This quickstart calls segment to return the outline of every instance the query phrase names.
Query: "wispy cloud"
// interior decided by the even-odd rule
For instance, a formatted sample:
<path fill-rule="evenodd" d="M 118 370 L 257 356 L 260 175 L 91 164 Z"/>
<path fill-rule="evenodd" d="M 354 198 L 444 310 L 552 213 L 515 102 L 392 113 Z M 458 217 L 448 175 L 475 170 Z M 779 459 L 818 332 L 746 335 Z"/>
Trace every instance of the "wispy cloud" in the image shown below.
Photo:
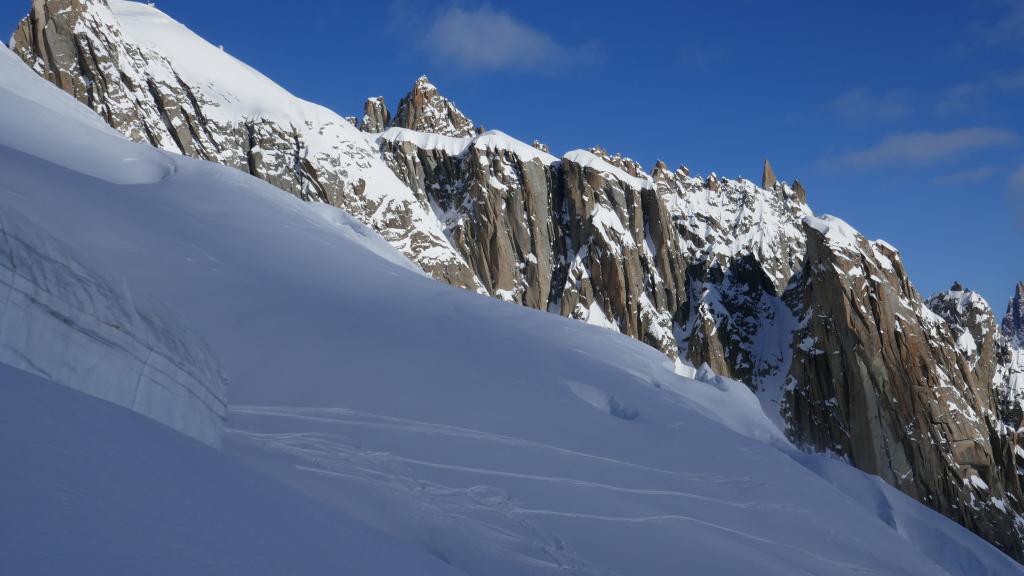
<path fill-rule="evenodd" d="M 1007 7 L 1007 12 L 997 21 L 992 25 L 988 32 L 989 42 L 996 43 L 1016 42 L 1024 38 L 1024 0 L 1004 0 L 1004 3 Z"/>
<path fill-rule="evenodd" d="M 1011 209 L 1017 214 L 1015 221 L 1019 229 L 1024 233 L 1024 165 L 1022 165 L 1010 174 L 1006 197 Z"/>
<path fill-rule="evenodd" d="M 949 88 L 942 93 L 935 103 L 935 112 L 943 116 L 953 114 L 965 113 L 985 108 L 992 98 L 1009 93 L 1024 91 L 1024 69 L 1014 71 L 994 73 L 977 81 L 959 83 Z"/>
<path fill-rule="evenodd" d="M 1016 193 L 1019 197 L 1024 198 L 1024 165 L 1023 165 L 1013 172 L 1010 177 L 1010 187 L 1011 191 Z"/>
<path fill-rule="evenodd" d="M 556 67 L 582 62 L 593 56 L 593 49 L 563 45 L 547 34 L 517 19 L 505 12 L 497 11 L 485 5 L 473 10 L 468 10 L 455 6 L 447 8 L 438 15 L 425 36 L 423 46 L 434 58 L 470 69 L 485 70 L 532 70 Z"/>
<path fill-rule="evenodd" d="M 1013 92 L 1024 91 L 1024 69 L 1011 72 L 1000 73 L 993 76 L 993 83 L 1000 89 L 1009 92 Z"/>
<path fill-rule="evenodd" d="M 945 186 L 971 184 L 978 184 L 989 180 L 996 171 L 996 167 L 989 165 L 985 165 L 977 168 L 940 175 L 933 179 L 934 184 L 940 186 Z"/>
<path fill-rule="evenodd" d="M 898 90 L 879 94 L 874 94 L 863 88 L 859 88 L 841 95 L 827 105 L 827 109 L 848 120 L 892 120 L 906 116 L 909 111 L 906 95 Z"/>
<path fill-rule="evenodd" d="M 853 168 L 870 168 L 891 165 L 927 165 L 969 151 L 1010 145 L 1018 138 L 1013 131 L 989 127 L 977 127 L 941 132 L 923 131 L 888 135 L 873 147 L 844 154 L 831 162 Z"/>
<path fill-rule="evenodd" d="M 966 82 L 955 85 L 944 91 L 935 103 L 935 112 L 942 116 L 968 112 L 979 107 L 986 100 L 991 87 L 988 81 L 981 81 L 977 82 Z"/>

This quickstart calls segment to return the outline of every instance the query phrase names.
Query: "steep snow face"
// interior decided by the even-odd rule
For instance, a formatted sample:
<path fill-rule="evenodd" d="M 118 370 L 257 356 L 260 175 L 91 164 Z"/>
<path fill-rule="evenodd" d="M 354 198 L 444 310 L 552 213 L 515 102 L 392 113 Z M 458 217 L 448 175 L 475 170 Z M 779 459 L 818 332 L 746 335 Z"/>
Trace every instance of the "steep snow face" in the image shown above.
<path fill-rule="evenodd" d="M 235 460 L 128 411 L 0 363 L 0 462 L 3 466 L 0 488 L 5 497 L 0 522 L 0 550 L 4 574 L 146 574 L 150 575 L 215 574 L 234 576 L 309 574 L 455 575 L 459 573 L 427 552 L 399 542 L 298 493 L 265 478 Z"/>
<path fill-rule="evenodd" d="M 46 97 L 53 89 L 2 51 L 0 81 L 41 93 L 29 100 L 0 89 L 0 174 L 0 214 L 17 210 L 33 226 L 117 275 L 129 293 L 156 298 L 209 341 L 233 381 L 227 454 L 204 459 L 117 421 L 119 417 L 73 405 L 66 411 L 77 419 L 69 434 L 108 422 L 99 445 L 118 449 L 103 456 L 117 482 L 90 481 L 97 469 L 56 449 L 67 444 L 51 427 L 35 428 L 29 415 L 66 403 L 58 397 L 2 405 L 18 407 L 11 425 L 17 457 L 3 460 L 45 478 L 58 494 L 72 477 L 92 498 L 34 500 L 0 517 L 5 536 L 29 525 L 51 559 L 75 561 L 77 566 L 101 566 L 104 561 L 83 557 L 76 545 L 83 533 L 103 549 L 125 538 L 84 527 L 98 503 L 116 505 L 122 489 L 133 496 L 130 507 L 114 506 L 114 525 L 142 534 L 155 517 L 177 531 L 129 552 L 161 569 L 170 554 L 206 567 L 211 542 L 251 571 L 322 572 L 348 560 L 356 573 L 443 573 L 435 559 L 464 574 L 666 574 L 685 566 L 694 574 L 1016 574 L 1020 567 L 971 534 L 858 472 L 793 450 L 761 412 L 748 388 L 702 371 L 699 380 L 680 377 L 663 354 L 621 335 L 443 286 L 395 262 L 398 254 L 344 212 L 303 202 L 236 170 L 152 151 L 139 161 L 153 167 L 168 161 L 173 168 L 161 180 L 117 186 L 64 162 L 82 142 L 93 142 L 95 173 L 115 172 L 139 147 L 77 119 L 73 100 Z M 237 472 L 224 469 L 235 456 L 317 501 L 319 511 Z M 51 120 L 70 136 L 41 151 L 19 143 Z M 36 561 L 38 548 L 15 545 L 9 556 L 19 567 Z M 387 536 L 388 546 L 338 517 L 356 518 Z M 35 484 L 7 473 L 0 482 L 17 481 L 7 494 L 23 494 Z M 53 462 L 68 462 L 86 477 L 53 471 Z M 128 486 L 155 485 L 155 497 L 141 497 Z M 144 466 L 127 466 L 117 455 L 122 448 Z M 46 450 L 21 450 L 43 433 Z M 254 569 L 242 553 L 242 542 L 255 547 Z M 186 462 L 188 477 L 172 474 L 178 462 Z M 394 546 L 395 538 L 420 552 Z"/>

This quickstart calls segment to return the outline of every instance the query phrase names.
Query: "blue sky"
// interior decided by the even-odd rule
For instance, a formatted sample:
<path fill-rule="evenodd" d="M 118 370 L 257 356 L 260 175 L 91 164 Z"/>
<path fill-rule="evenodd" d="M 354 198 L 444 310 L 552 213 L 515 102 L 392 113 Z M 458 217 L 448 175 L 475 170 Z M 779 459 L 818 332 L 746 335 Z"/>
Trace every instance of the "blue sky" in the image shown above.
<path fill-rule="evenodd" d="M 366 96 L 385 95 L 391 108 L 423 72 L 473 120 L 525 140 L 541 139 L 556 152 L 598 144 L 651 165 L 657 158 L 701 172 L 758 179 L 762 160 L 768 156 L 781 179 L 799 178 L 806 186 L 813 210 L 842 217 L 871 238 L 883 238 L 900 248 L 915 284 L 925 296 L 958 280 L 982 293 L 1001 314 L 1014 283 L 1024 278 L 1024 0 L 921 2 L 728 1 L 709 3 L 543 1 L 491 2 L 328 2 L 309 0 L 162 0 L 157 6 L 300 96 L 326 105 L 345 115 L 357 115 Z M 29 8 L 30 0 L 5 0 L 0 17 L 9 30 Z"/>

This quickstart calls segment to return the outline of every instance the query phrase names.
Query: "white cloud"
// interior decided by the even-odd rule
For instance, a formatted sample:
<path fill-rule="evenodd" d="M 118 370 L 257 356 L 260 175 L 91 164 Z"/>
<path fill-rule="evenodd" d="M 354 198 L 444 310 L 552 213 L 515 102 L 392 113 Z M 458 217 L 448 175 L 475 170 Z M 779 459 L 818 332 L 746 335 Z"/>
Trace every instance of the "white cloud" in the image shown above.
<path fill-rule="evenodd" d="M 978 127 L 941 132 L 923 131 L 888 135 L 875 146 L 843 155 L 836 160 L 839 164 L 859 168 L 866 168 L 898 164 L 927 165 L 969 151 L 1011 145 L 1016 139 L 1016 134 L 1009 130 L 987 127 Z"/>
<path fill-rule="evenodd" d="M 827 108 L 845 118 L 852 120 L 891 120 L 905 116 L 909 111 L 904 94 L 898 91 L 894 91 L 875 95 L 862 88 L 843 94 L 830 103 Z"/>
<path fill-rule="evenodd" d="M 585 55 L 582 49 L 561 45 L 548 35 L 516 19 L 508 13 L 493 10 L 487 5 L 474 10 L 466 10 L 459 7 L 450 7 L 442 12 L 433 23 L 426 35 L 423 47 L 439 60 L 456 64 L 465 68 L 487 70 L 514 69 L 534 69 L 559 66 L 578 61 Z"/>

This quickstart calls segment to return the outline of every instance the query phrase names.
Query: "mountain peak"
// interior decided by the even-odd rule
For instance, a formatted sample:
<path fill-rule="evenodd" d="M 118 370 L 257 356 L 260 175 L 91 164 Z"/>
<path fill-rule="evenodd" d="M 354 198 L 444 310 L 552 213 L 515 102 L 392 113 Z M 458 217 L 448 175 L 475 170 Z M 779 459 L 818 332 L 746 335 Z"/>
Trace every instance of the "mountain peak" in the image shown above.
<path fill-rule="evenodd" d="M 458 109 L 453 102 L 441 95 L 437 88 L 426 75 L 422 75 L 415 82 L 410 92 L 400 101 L 398 109 L 391 124 L 393 126 L 441 135 L 459 137 L 468 137 L 474 135 L 475 129 L 473 122 Z"/>

